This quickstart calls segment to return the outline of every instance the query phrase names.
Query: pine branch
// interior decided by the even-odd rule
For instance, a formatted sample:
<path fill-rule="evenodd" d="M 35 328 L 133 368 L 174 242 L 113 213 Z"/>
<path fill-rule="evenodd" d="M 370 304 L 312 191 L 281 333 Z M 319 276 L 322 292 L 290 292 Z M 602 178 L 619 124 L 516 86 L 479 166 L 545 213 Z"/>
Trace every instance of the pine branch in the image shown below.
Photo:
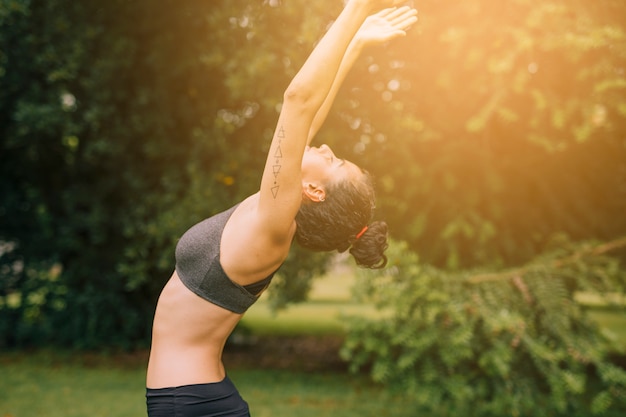
<path fill-rule="evenodd" d="M 549 263 L 550 268 L 557 269 L 575 262 L 584 257 L 601 255 L 619 248 L 626 247 L 626 236 L 612 241 L 595 246 L 584 248 L 567 257 L 555 260 Z M 480 283 L 497 281 L 514 279 L 516 277 L 522 276 L 537 266 L 534 263 L 526 266 L 503 272 L 497 273 L 487 273 L 474 275 L 466 279 L 464 283 L 471 284 L 480 284 Z"/>

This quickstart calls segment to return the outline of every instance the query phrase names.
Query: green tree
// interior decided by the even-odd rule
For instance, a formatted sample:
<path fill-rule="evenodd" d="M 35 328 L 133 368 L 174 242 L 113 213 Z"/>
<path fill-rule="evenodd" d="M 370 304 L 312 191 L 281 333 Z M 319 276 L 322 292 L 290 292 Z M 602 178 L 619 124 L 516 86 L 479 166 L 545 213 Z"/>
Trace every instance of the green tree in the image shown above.
<path fill-rule="evenodd" d="M 342 135 L 356 138 L 344 147 L 378 177 L 381 216 L 389 219 L 393 235 L 408 242 L 424 261 L 443 267 L 456 268 L 487 264 L 520 264 L 542 252 L 554 234 L 564 232 L 576 241 L 589 238 L 610 239 L 623 235 L 626 227 L 626 193 L 623 185 L 626 178 L 626 148 L 623 141 L 626 125 L 626 61 L 626 3 L 608 0 L 593 2 L 554 0 L 545 2 L 480 0 L 469 2 L 419 2 L 420 22 L 397 48 L 380 48 L 364 59 L 348 81 L 337 110 L 344 123 Z"/>
<path fill-rule="evenodd" d="M 174 246 L 181 233 L 197 221 L 228 207 L 256 188 L 271 126 L 248 123 L 255 118 L 274 118 L 282 89 L 267 83 L 273 94 L 246 94 L 250 86 L 240 82 L 276 70 L 241 64 L 254 72 L 233 74 L 242 59 L 263 61 L 248 41 L 248 17 L 273 12 L 273 8 L 241 1 L 201 2 L 69 2 L 65 1 L 37 2 L 13 0 L 0 2 L 0 138 L 0 231 L 2 275 L 0 290 L 0 346 L 50 342 L 81 347 L 108 345 L 130 347 L 148 340 L 155 299 L 174 266 Z M 295 253 L 285 271 L 299 278 L 289 281 L 277 279 L 277 286 L 296 299 L 305 296 L 310 275 L 319 272 L 323 264 Z M 276 303 L 288 300 L 277 292 Z M 268 65 L 284 65 L 268 59 Z"/>
<path fill-rule="evenodd" d="M 585 310 L 576 300 L 576 294 L 581 291 L 601 296 L 610 304 L 615 292 L 623 295 L 626 288 L 626 273 L 619 260 L 609 255 L 616 249 L 626 247 L 626 238 L 594 247 L 588 244 L 570 247 L 560 241 L 554 251 L 518 268 L 488 274 L 450 273 L 422 264 L 414 253 L 408 250 L 406 244 L 395 244 L 391 251 L 390 268 L 384 273 L 363 273 L 358 289 L 361 297 L 376 304 L 381 313 L 379 319 L 351 317 L 350 330 L 342 353 L 355 371 L 367 366 L 374 381 L 389 385 L 415 401 L 417 414 L 444 416 L 562 416 L 621 415 L 626 409 L 626 371 L 611 361 L 610 353 L 620 349 L 590 318 Z"/>
<path fill-rule="evenodd" d="M 255 191 L 284 89 L 340 7 L 339 1 L 210 1 L 52 1 L 0 0 L 0 243 L 0 339 L 4 345 L 50 341 L 87 347 L 107 343 L 128 346 L 147 341 L 155 298 L 172 269 L 174 246 L 181 233 L 197 221 L 227 207 Z M 624 98 L 625 4 L 616 0 L 593 2 L 554 0 L 546 2 L 481 0 L 453 5 L 443 2 L 420 3 L 421 20 L 402 42 L 369 51 L 352 71 L 319 138 L 370 170 L 378 179 L 380 217 L 390 221 L 392 236 L 405 241 L 428 263 L 452 269 L 485 264 L 511 265 L 522 263 L 542 252 L 554 233 L 565 233 L 573 240 L 613 238 L 624 234 L 626 149 L 623 145 L 626 111 Z M 312 257 L 296 250 L 271 292 L 277 305 L 305 297 L 312 276 L 323 268 L 323 256 Z"/>

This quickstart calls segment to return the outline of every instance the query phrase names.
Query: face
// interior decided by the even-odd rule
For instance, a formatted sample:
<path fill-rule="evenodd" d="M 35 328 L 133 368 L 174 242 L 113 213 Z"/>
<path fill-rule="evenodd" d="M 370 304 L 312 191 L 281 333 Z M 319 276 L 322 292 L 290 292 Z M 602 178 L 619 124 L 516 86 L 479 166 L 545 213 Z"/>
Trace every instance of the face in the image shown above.
<path fill-rule="evenodd" d="M 323 186 L 333 181 L 354 180 L 358 178 L 362 173 L 361 169 L 353 163 L 336 157 L 332 150 L 326 144 L 319 147 L 307 147 L 303 156 L 302 165 L 302 175 L 303 183 L 312 183 Z"/>

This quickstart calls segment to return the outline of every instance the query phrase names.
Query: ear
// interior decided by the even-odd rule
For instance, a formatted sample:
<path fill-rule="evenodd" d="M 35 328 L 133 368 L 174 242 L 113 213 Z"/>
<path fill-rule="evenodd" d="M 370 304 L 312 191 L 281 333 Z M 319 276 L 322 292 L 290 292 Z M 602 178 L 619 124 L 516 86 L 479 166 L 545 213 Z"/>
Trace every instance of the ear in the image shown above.
<path fill-rule="evenodd" d="M 321 185 L 312 183 L 303 183 L 303 196 L 314 202 L 321 202 L 325 201 L 326 195 L 324 188 Z"/>

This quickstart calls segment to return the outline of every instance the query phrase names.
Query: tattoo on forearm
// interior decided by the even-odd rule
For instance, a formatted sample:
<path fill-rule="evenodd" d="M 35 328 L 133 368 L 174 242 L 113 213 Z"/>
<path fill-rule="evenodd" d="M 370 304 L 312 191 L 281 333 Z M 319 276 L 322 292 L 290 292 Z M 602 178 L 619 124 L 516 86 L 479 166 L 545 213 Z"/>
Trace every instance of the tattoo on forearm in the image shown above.
<path fill-rule="evenodd" d="M 271 191 L 274 199 L 278 198 L 277 197 L 280 185 L 279 184 L 278 179 L 282 166 L 281 162 L 283 157 L 281 148 L 282 140 L 285 136 L 284 130 L 281 125 L 277 133 L 278 142 L 278 146 L 274 153 L 274 160 L 275 164 L 273 166 L 274 181 Z"/>

